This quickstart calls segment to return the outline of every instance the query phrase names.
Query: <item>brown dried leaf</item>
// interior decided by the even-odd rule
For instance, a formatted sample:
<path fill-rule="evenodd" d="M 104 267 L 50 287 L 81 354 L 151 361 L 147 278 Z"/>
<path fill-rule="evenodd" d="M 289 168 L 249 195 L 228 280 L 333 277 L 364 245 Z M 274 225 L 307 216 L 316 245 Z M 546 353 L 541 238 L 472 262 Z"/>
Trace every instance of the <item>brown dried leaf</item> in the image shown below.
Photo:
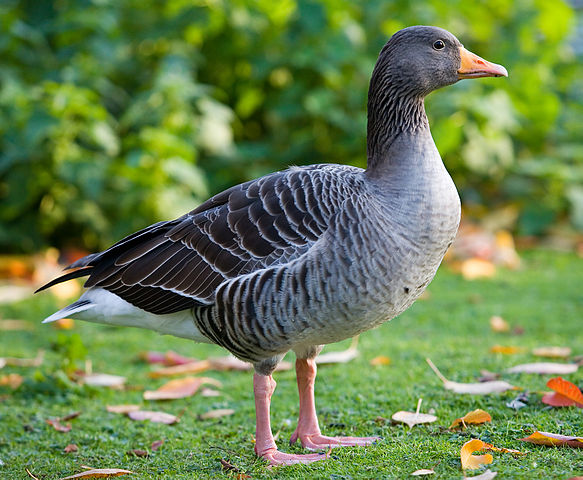
<path fill-rule="evenodd" d="M 478 383 L 460 383 L 447 380 L 428 357 L 426 361 L 439 378 L 443 381 L 445 388 L 454 392 L 462 394 L 482 395 L 494 393 L 500 393 L 512 389 L 517 389 L 514 386 L 504 381 L 490 381 Z"/>
<path fill-rule="evenodd" d="M 551 346 L 543 347 L 536 348 L 532 350 L 532 354 L 536 356 L 552 358 L 566 358 L 570 356 L 572 351 L 571 348 L 567 347 Z"/>
<path fill-rule="evenodd" d="M 487 443 L 485 443 L 484 449 L 486 450 L 495 451 L 503 453 L 510 453 L 516 455 L 526 455 L 529 453 L 525 452 L 522 452 L 514 449 L 510 449 L 502 447 L 495 447 L 494 445 Z"/>
<path fill-rule="evenodd" d="M 158 450 L 164 443 L 164 440 L 153 441 L 150 447 L 153 452 Z"/>
<path fill-rule="evenodd" d="M 492 316 L 489 321 L 491 329 L 495 332 L 501 332 L 499 333 L 511 331 L 510 330 L 510 325 L 500 316 Z"/>
<path fill-rule="evenodd" d="M 126 452 L 127 455 L 139 457 L 143 458 L 149 456 L 149 454 L 147 451 L 140 449 L 133 449 Z"/>
<path fill-rule="evenodd" d="M 509 355 L 524 352 L 526 348 L 515 346 L 509 346 L 495 345 L 490 348 L 490 352 L 493 353 L 497 353 Z"/>
<path fill-rule="evenodd" d="M 478 439 L 472 439 L 463 445 L 460 452 L 461 462 L 462 469 L 478 469 L 481 465 L 492 463 L 493 459 L 492 455 L 488 454 L 476 456 L 472 453 L 484 449 L 486 444 L 482 441 Z"/>
<path fill-rule="evenodd" d="M 7 386 L 14 390 L 18 388 L 22 383 L 24 379 L 21 375 L 13 373 L 9 374 L 0 376 L 0 386 Z"/>
<path fill-rule="evenodd" d="M 240 479 L 244 479 L 251 478 L 251 477 L 242 472 L 239 468 L 233 465 L 227 461 L 223 459 L 220 459 L 220 462 L 224 471 L 229 472 L 235 474 L 235 478 L 239 480 Z"/>
<path fill-rule="evenodd" d="M 61 478 L 60 480 L 87 479 L 94 478 L 108 478 L 115 477 L 128 474 L 133 474 L 134 472 L 127 470 L 114 468 L 112 469 L 93 469 L 87 470 L 81 473 Z"/>
<path fill-rule="evenodd" d="M 493 421 L 490 414 L 485 411 L 480 409 L 475 410 L 470 412 L 460 418 L 455 419 L 449 428 L 453 428 L 461 424 L 465 427 L 468 424 L 480 424 Z"/>
<path fill-rule="evenodd" d="M 357 336 L 353 338 L 353 339 L 350 345 L 346 350 L 338 352 L 330 352 L 317 356 L 315 360 L 317 365 L 329 364 L 346 363 L 356 358 L 359 354 L 357 348 L 359 337 Z"/>
<path fill-rule="evenodd" d="M 62 421 L 66 421 L 74 419 L 80 416 L 83 413 L 80 411 L 75 411 L 60 418 L 59 420 Z"/>
<path fill-rule="evenodd" d="M 213 419 L 231 415 L 235 413 L 235 410 L 231 409 L 217 409 L 206 412 L 198 417 L 201 419 Z"/>
<path fill-rule="evenodd" d="M 578 364 L 571 364 L 544 362 L 539 362 L 537 363 L 533 363 L 521 364 L 505 370 L 506 373 L 518 373 L 543 374 L 553 374 L 558 375 L 574 373 L 578 370 Z"/>
<path fill-rule="evenodd" d="M 568 446 L 574 448 L 583 448 L 583 437 L 567 436 L 545 432 L 535 431 L 534 433 L 527 437 L 520 439 L 521 441 L 547 446 Z"/>
<path fill-rule="evenodd" d="M 155 391 L 145 391 L 143 395 L 144 399 L 149 400 L 168 400 L 188 397 L 194 395 L 201 385 L 206 383 L 220 387 L 221 383 L 217 380 L 206 377 L 186 377 L 184 378 L 172 380 L 163 385 Z"/>
<path fill-rule="evenodd" d="M 126 382 L 126 378 L 122 376 L 108 374 L 102 373 L 91 373 L 83 376 L 82 377 L 83 382 L 87 385 L 98 387 L 104 387 L 119 388 L 123 386 Z"/>
<path fill-rule="evenodd" d="M 381 355 L 374 358 L 370 361 L 370 365 L 373 366 L 382 366 L 389 365 L 391 362 L 390 358 L 386 356 Z"/>
<path fill-rule="evenodd" d="M 141 408 L 139 405 L 135 404 L 124 404 L 120 405 L 108 405 L 106 406 L 106 410 L 111 413 L 126 414 L 127 414 L 133 411 L 137 411 Z"/>
<path fill-rule="evenodd" d="M 46 423 L 50 425 L 56 430 L 60 432 L 65 432 L 63 433 L 69 432 L 72 428 L 72 426 L 69 422 L 65 425 L 61 424 L 59 419 L 48 419 L 47 418 Z"/>
<path fill-rule="evenodd" d="M 149 420 L 155 423 L 173 424 L 179 421 L 178 417 L 174 415 L 162 412 L 156 411 L 145 411 L 139 410 L 137 411 L 132 411 L 128 413 L 129 418 L 133 420 L 140 421 Z"/>
<path fill-rule="evenodd" d="M 64 453 L 73 453 L 78 451 L 79 449 L 77 445 L 75 444 L 69 444 L 63 449 Z"/>

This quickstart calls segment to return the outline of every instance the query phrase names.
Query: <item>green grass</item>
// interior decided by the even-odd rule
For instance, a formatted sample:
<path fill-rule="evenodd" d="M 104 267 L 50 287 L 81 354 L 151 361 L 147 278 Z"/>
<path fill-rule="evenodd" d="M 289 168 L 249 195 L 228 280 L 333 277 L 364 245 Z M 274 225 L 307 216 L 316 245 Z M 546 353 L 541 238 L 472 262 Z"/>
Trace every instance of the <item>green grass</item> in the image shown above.
<path fill-rule="evenodd" d="M 1 332 L 0 356 L 32 357 L 40 347 L 48 350 L 44 364 L 38 369 L 5 367 L 0 374 L 15 372 L 27 377 L 18 391 L 1 390 L 8 395 L 0 404 L 0 478 L 26 479 L 25 466 L 40 479 L 54 479 L 81 471 L 80 466 L 128 468 L 138 474 L 131 478 L 234 478 L 221 470 L 220 458 L 227 460 L 254 478 L 300 479 L 413 478 L 408 475 L 418 468 L 435 468 L 434 478 L 463 478 L 458 455 L 462 444 L 474 436 L 497 446 L 529 452 L 524 458 L 495 452 L 491 469 L 499 472 L 498 478 L 527 479 L 563 479 L 583 474 L 582 450 L 541 447 L 517 441 L 536 429 L 583 437 L 583 412 L 575 407 L 548 409 L 539 398 L 549 376 L 507 375 L 503 378 L 532 392 L 529 406 L 517 412 L 505 406 L 518 392 L 475 397 L 447 392 L 424 360 L 429 356 L 449 380 L 475 382 L 481 369 L 499 372 L 512 365 L 538 360 L 528 353 L 531 348 L 546 345 L 570 346 L 575 355 L 583 354 L 583 259 L 570 254 L 535 251 L 523 253 L 524 267 L 516 272 L 502 270 L 492 279 L 469 282 L 443 268 L 429 288 L 430 295 L 395 320 L 361 336 L 360 357 L 346 365 L 320 366 L 316 387 L 317 406 L 324 434 L 378 436 L 384 439 L 372 447 L 335 449 L 330 459 L 307 466 L 269 468 L 253 454 L 254 412 L 250 372 L 209 372 L 205 374 L 223 381 L 222 396 L 213 398 L 198 396 L 170 402 L 143 402 L 140 387 L 155 388 L 165 381 L 148 379 L 149 365 L 136 361 L 139 351 L 172 349 L 184 355 L 201 358 L 225 354 L 221 349 L 134 329 L 121 329 L 78 323 L 72 332 L 61 332 L 37 322 L 57 307 L 51 295 L 46 294 L 0 309 L 2 318 L 20 318 L 34 322 L 33 332 Z M 96 371 L 127 376 L 130 388 L 123 391 L 75 386 L 62 374 L 63 352 L 54 350 L 59 338 L 67 345 L 75 344 L 68 338 L 79 334 Z M 295 426 L 297 399 L 294 371 L 275 373 L 278 384 L 272 403 L 272 424 L 275 431 L 281 430 L 278 444 L 283 451 L 300 453 L 302 448 L 286 444 Z M 180 423 L 172 426 L 130 421 L 127 417 L 106 412 L 105 404 L 141 403 L 145 408 L 183 414 Z M 434 409 L 439 421 L 427 426 L 408 427 L 385 420 L 398 410 L 415 410 L 418 398 L 423 398 L 423 412 Z M 489 411 L 494 422 L 455 433 L 446 429 L 453 420 L 478 407 Z M 61 416 L 76 410 L 82 411 L 69 433 L 59 433 L 44 422 L 47 418 Z M 493 333 L 488 322 L 491 315 L 502 315 L 510 324 L 524 328 L 523 335 Z M 217 420 L 198 420 L 197 415 L 214 408 L 234 408 L 236 414 Z M 127 456 L 128 449 L 148 449 L 152 441 L 164 439 L 164 446 L 145 459 Z M 488 349 L 494 344 L 524 346 L 528 351 L 514 355 L 491 354 Z M 390 366 L 370 367 L 370 359 L 385 354 L 393 361 Z M 76 442 L 80 452 L 65 455 L 63 447 Z M 576 384 L 583 384 L 582 371 L 567 377 Z M 327 347 L 327 351 L 344 348 L 350 341 Z"/>

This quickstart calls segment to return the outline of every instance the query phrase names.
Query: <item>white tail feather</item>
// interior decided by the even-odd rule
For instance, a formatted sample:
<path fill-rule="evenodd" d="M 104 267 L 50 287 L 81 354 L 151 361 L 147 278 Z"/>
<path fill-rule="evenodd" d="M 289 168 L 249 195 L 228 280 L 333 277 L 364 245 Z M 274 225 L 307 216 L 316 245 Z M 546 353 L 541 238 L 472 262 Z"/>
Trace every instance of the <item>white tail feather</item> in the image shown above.
<path fill-rule="evenodd" d="M 56 312 L 43 320 L 42 323 L 48 323 L 64 318 L 68 317 L 75 314 L 95 307 L 95 304 L 85 300 L 80 300 Z"/>

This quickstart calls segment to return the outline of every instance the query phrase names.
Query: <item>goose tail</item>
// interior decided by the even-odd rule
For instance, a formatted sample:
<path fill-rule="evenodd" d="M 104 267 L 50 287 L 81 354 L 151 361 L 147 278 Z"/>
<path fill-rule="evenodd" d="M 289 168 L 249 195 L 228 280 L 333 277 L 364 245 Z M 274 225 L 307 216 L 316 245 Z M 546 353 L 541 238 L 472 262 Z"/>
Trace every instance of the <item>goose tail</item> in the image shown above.
<path fill-rule="evenodd" d="M 94 307 L 95 307 L 95 304 L 89 300 L 83 299 L 77 301 L 58 311 L 43 320 L 42 323 L 49 323 L 60 319 L 69 317 L 74 314 L 85 311 Z"/>

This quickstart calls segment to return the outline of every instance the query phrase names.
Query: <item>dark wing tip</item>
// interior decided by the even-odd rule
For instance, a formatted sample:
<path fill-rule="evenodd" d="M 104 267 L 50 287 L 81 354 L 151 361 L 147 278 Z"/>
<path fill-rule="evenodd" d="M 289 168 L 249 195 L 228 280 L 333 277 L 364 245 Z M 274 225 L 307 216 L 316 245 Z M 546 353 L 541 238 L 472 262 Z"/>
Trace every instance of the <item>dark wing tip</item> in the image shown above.
<path fill-rule="evenodd" d="M 76 278 L 82 277 L 90 274 L 93 267 L 85 267 L 66 274 L 59 277 L 40 287 L 34 292 L 35 294 L 51 287 L 57 284 Z"/>

